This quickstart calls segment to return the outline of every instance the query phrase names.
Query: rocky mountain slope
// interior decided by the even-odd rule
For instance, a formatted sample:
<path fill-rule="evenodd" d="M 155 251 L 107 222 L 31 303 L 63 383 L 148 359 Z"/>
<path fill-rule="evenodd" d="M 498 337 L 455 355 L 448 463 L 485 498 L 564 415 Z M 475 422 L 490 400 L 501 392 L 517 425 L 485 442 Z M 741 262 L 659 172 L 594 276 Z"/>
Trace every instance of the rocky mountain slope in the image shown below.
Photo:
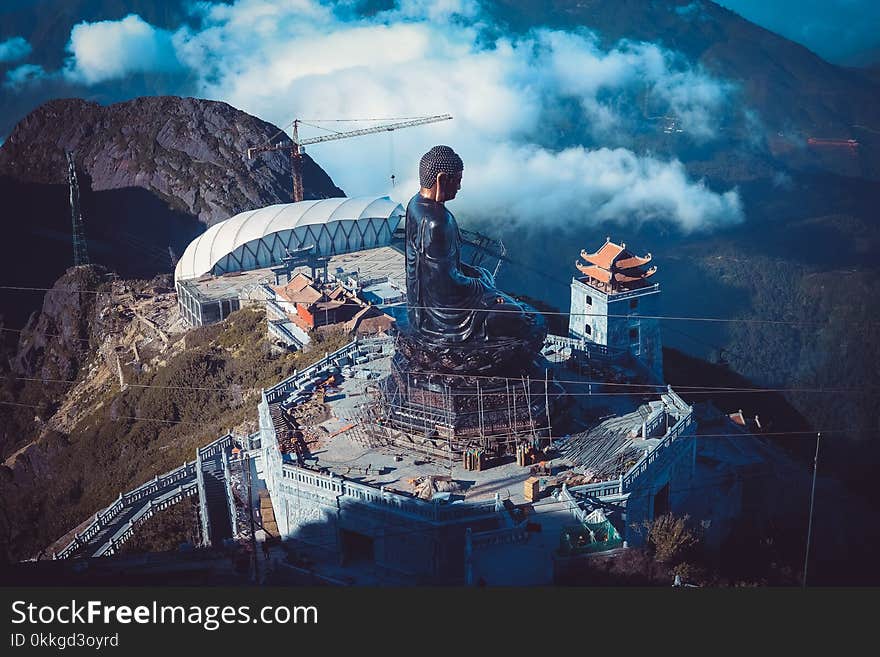
<path fill-rule="evenodd" d="M 222 323 L 187 331 L 180 318 L 169 274 L 149 280 L 115 280 L 96 266 L 70 268 L 47 294 L 41 311 L 23 332 L 19 350 L 0 380 L 0 561 L 26 558 L 36 554 L 110 502 L 119 494 L 192 458 L 193 451 L 234 427 L 243 433 L 256 429 L 256 404 L 261 390 L 349 341 L 345 335 L 322 336 L 309 350 L 288 354 L 273 353 L 265 326 L 265 313 L 259 308 L 242 309 Z"/>
<path fill-rule="evenodd" d="M 207 226 L 244 210 L 279 202 L 289 202 L 291 185 L 289 157 L 280 150 L 248 160 L 247 148 L 264 143 L 280 131 L 275 126 L 218 101 L 163 96 L 139 98 L 105 107 L 79 99 L 52 100 L 30 113 L 18 124 L 0 149 L 0 173 L 26 183 L 61 184 L 66 182 L 65 150 L 74 151 L 77 164 L 90 179 L 93 192 L 138 187 L 156 194 L 177 210 L 196 217 Z M 308 156 L 304 157 L 304 189 L 306 199 L 345 195 Z"/>

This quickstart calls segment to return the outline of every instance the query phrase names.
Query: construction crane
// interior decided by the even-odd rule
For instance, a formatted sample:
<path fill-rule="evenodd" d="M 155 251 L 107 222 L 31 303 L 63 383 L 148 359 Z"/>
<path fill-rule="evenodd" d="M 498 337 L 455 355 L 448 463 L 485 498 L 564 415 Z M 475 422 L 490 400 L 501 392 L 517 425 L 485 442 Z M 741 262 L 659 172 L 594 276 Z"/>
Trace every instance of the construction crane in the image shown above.
<path fill-rule="evenodd" d="M 302 156 L 305 151 L 304 147 L 308 145 L 347 138 L 418 126 L 453 119 L 450 114 L 439 115 L 415 118 L 409 120 L 362 129 L 345 132 L 336 132 L 322 136 L 300 139 L 298 133 L 299 125 L 306 122 L 300 119 L 293 120 L 292 141 L 275 144 L 266 143 L 260 146 L 250 147 L 247 152 L 249 160 L 256 154 L 269 151 L 290 150 L 293 185 L 292 194 L 294 202 L 303 201 L 302 162 Z"/>

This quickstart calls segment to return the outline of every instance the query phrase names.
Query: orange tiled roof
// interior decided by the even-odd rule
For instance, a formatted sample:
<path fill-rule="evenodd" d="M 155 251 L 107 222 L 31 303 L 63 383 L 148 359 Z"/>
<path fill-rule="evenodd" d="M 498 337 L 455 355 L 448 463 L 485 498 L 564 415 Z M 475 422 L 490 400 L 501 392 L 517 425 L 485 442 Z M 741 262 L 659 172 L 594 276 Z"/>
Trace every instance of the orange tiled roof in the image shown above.
<path fill-rule="evenodd" d="M 615 259 L 624 251 L 624 247 L 616 244 L 608 240 L 596 253 L 588 253 L 584 250 L 581 251 L 581 257 L 585 260 L 595 265 L 604 269 L 610 269 Z"/>
<path fill-rule="evenodd" d="M 576 267 L 585 275 L 605 283 L 609 283 L 611 280 L 611 272 L 596 265 L 583 265 L 576 261 Z"/>
<path fill-rule="evenodd" d="M 295 275 L 282 287 L 291 291 L 300 291 L 306 287 L 312 285 L 313 281 L 310 277 L 300 272 Z"/>
<path fill-rule="evenodd" d="M 647 264 L 651 261 L 652 257 L 650 253 L 649 253 L 642 257 L 632 255 L 628 257 L 618 259 L 613 265 L 618 269 L 630 269 L 636 267 L 643 266 Z"/>
<path fill-rule="evenodd" d="M 345 295 L 346 290 L 342 286 L 338 286 L 332 290 L 327 296 L 332 300 L 336 300 Z"/>
<path fill-rule="evenodd" d="M 656 266 L 646 270 L 640 269 L 651 261 L 652 257 L 650 253 L 643 256 L 637 256 L 627 250 L 625 244 L 615 244 L 608 237 L 606 243 L 594 253 L 589 253 L 582 249 L 580 255 L 588 264 L 575 263 L 576 268 L 586 276 L 594 280 L 611 286 L 612 290 L 619 285 L 625 287 L 631 284 L 643 281 L 653 275 L 656 271 Z"/>
<path fill-rule="evenodd" d="M 280 287 L 276 287 L 275 290 L 281 298 L 292 303 L 298 303 L 311 304 L 324 298 L 324 295 L 319 292 L 309 284 L 301 289 L 292 289 L 288 286 Z"/>
<path fill-rule="evenodd" d="M 345 327 L 347 331 L 356 331 L 360 334 L 373 334 L 383 332 L 387 332 L 395 322 L 394 318 L 380 311 L 374 306 L 367 306 L 360 311 L 347 323 Z"/>
<path fill-rule="evenodd" d="M 315 289 L 311 287 L 313 281 L 310 277 L 302 273 L 297 273 L 292 279 L 282 286 L 273 286 L 273 290 L 286 300 L 292 302 L 309 302 L 305 300 L 314 294 L 306 292 L 300 300 L 299 296 L 309 288 L 320 295 Z"/>
<path fill-rule="evenodd" d="M 615 272 L 614 277 L 615 282 L 620 283 L 630 283 L 646 279 L 655 274 L 657 269 L 656 266 L 645 271 L 636 273 L 638 275 L 630 275 L 619 272 Z"/>
<path fill-rule="evenodd" d="M 388 332 L 395 322 L 395 319 L 385 314 L 375 317 L 371 317 L 362 319 L 357 326 L 357 332 L 360 334 L 371 334 L 384 333 Z"/>

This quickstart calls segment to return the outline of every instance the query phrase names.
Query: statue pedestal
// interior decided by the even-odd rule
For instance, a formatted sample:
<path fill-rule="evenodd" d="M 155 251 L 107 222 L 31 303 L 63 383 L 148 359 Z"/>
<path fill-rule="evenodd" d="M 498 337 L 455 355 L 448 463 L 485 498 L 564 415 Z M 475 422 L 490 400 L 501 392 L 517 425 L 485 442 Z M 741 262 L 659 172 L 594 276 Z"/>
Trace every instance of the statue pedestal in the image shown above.
<path fill-rule="evenodd" d="M 391 374 L 383 383 L 383 396 L 388 419 L 395 429 L 411 434 L 450 441 L 455 451 L 476 447 L 485 449 L 492 454 L 514 453 L 517 436 L 528 437 L 545 435 L 548 427 L 547 407 L 558 395 L 556 385 L 550 387 L 545 380 L 546 372 L 536 362 L 546 334 L 543 322 L 537 322 L 533 334 L 525 338 L 504 338 L 491 341 L 475 340 L 460 344 L 440 344 L 411 333 L 404 333 L 398 336 Z"/>

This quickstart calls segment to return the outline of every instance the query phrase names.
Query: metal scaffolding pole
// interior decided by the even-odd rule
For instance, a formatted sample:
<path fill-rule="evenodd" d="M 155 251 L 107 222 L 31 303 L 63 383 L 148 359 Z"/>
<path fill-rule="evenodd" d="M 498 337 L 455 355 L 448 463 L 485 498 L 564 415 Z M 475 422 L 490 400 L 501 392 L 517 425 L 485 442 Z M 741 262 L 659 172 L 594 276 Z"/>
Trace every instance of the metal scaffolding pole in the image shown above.
<path fill-rule="evenodd" d="M 530 377 L 523 380 L 524 390 L 527 395 L 527 404 L 529 419 L 529 424 L 533 440 L 535 437 L 535 427 L 534 420 L 532 415 L 531 398 L 531 394 Z M 526 381 L 528 381 L 528 387 L 526 391 Z"/>
<path fill-rule="evenodd" d="M 548 424 L 549 447 L 553 448 L 552 427 L 549 403 L 549 369 L 545 369 L 545 404 L 546 416 Z"/>
<path fill-rule="evenodd" d="M 808 527 L 805 554 L 804 569 L 802 583 L 802 587 L 806 589 L 807 581 L 807 575 L 812 528 L 815 493 L 816 480 L 818 465 L 819 443 L 820 445 L 821 432 L 817 433 L 816 450 L 814 458 L 814 467 L 812 481 Z"/>
<path fill-rule="evenodd" d="M 486 441 L 484 432 L 483 417 L 483 410 L 481 390 L 479 380 L 476 381 L 477 390 L 478 422 L 481 446 L 485 447 Z"/>

